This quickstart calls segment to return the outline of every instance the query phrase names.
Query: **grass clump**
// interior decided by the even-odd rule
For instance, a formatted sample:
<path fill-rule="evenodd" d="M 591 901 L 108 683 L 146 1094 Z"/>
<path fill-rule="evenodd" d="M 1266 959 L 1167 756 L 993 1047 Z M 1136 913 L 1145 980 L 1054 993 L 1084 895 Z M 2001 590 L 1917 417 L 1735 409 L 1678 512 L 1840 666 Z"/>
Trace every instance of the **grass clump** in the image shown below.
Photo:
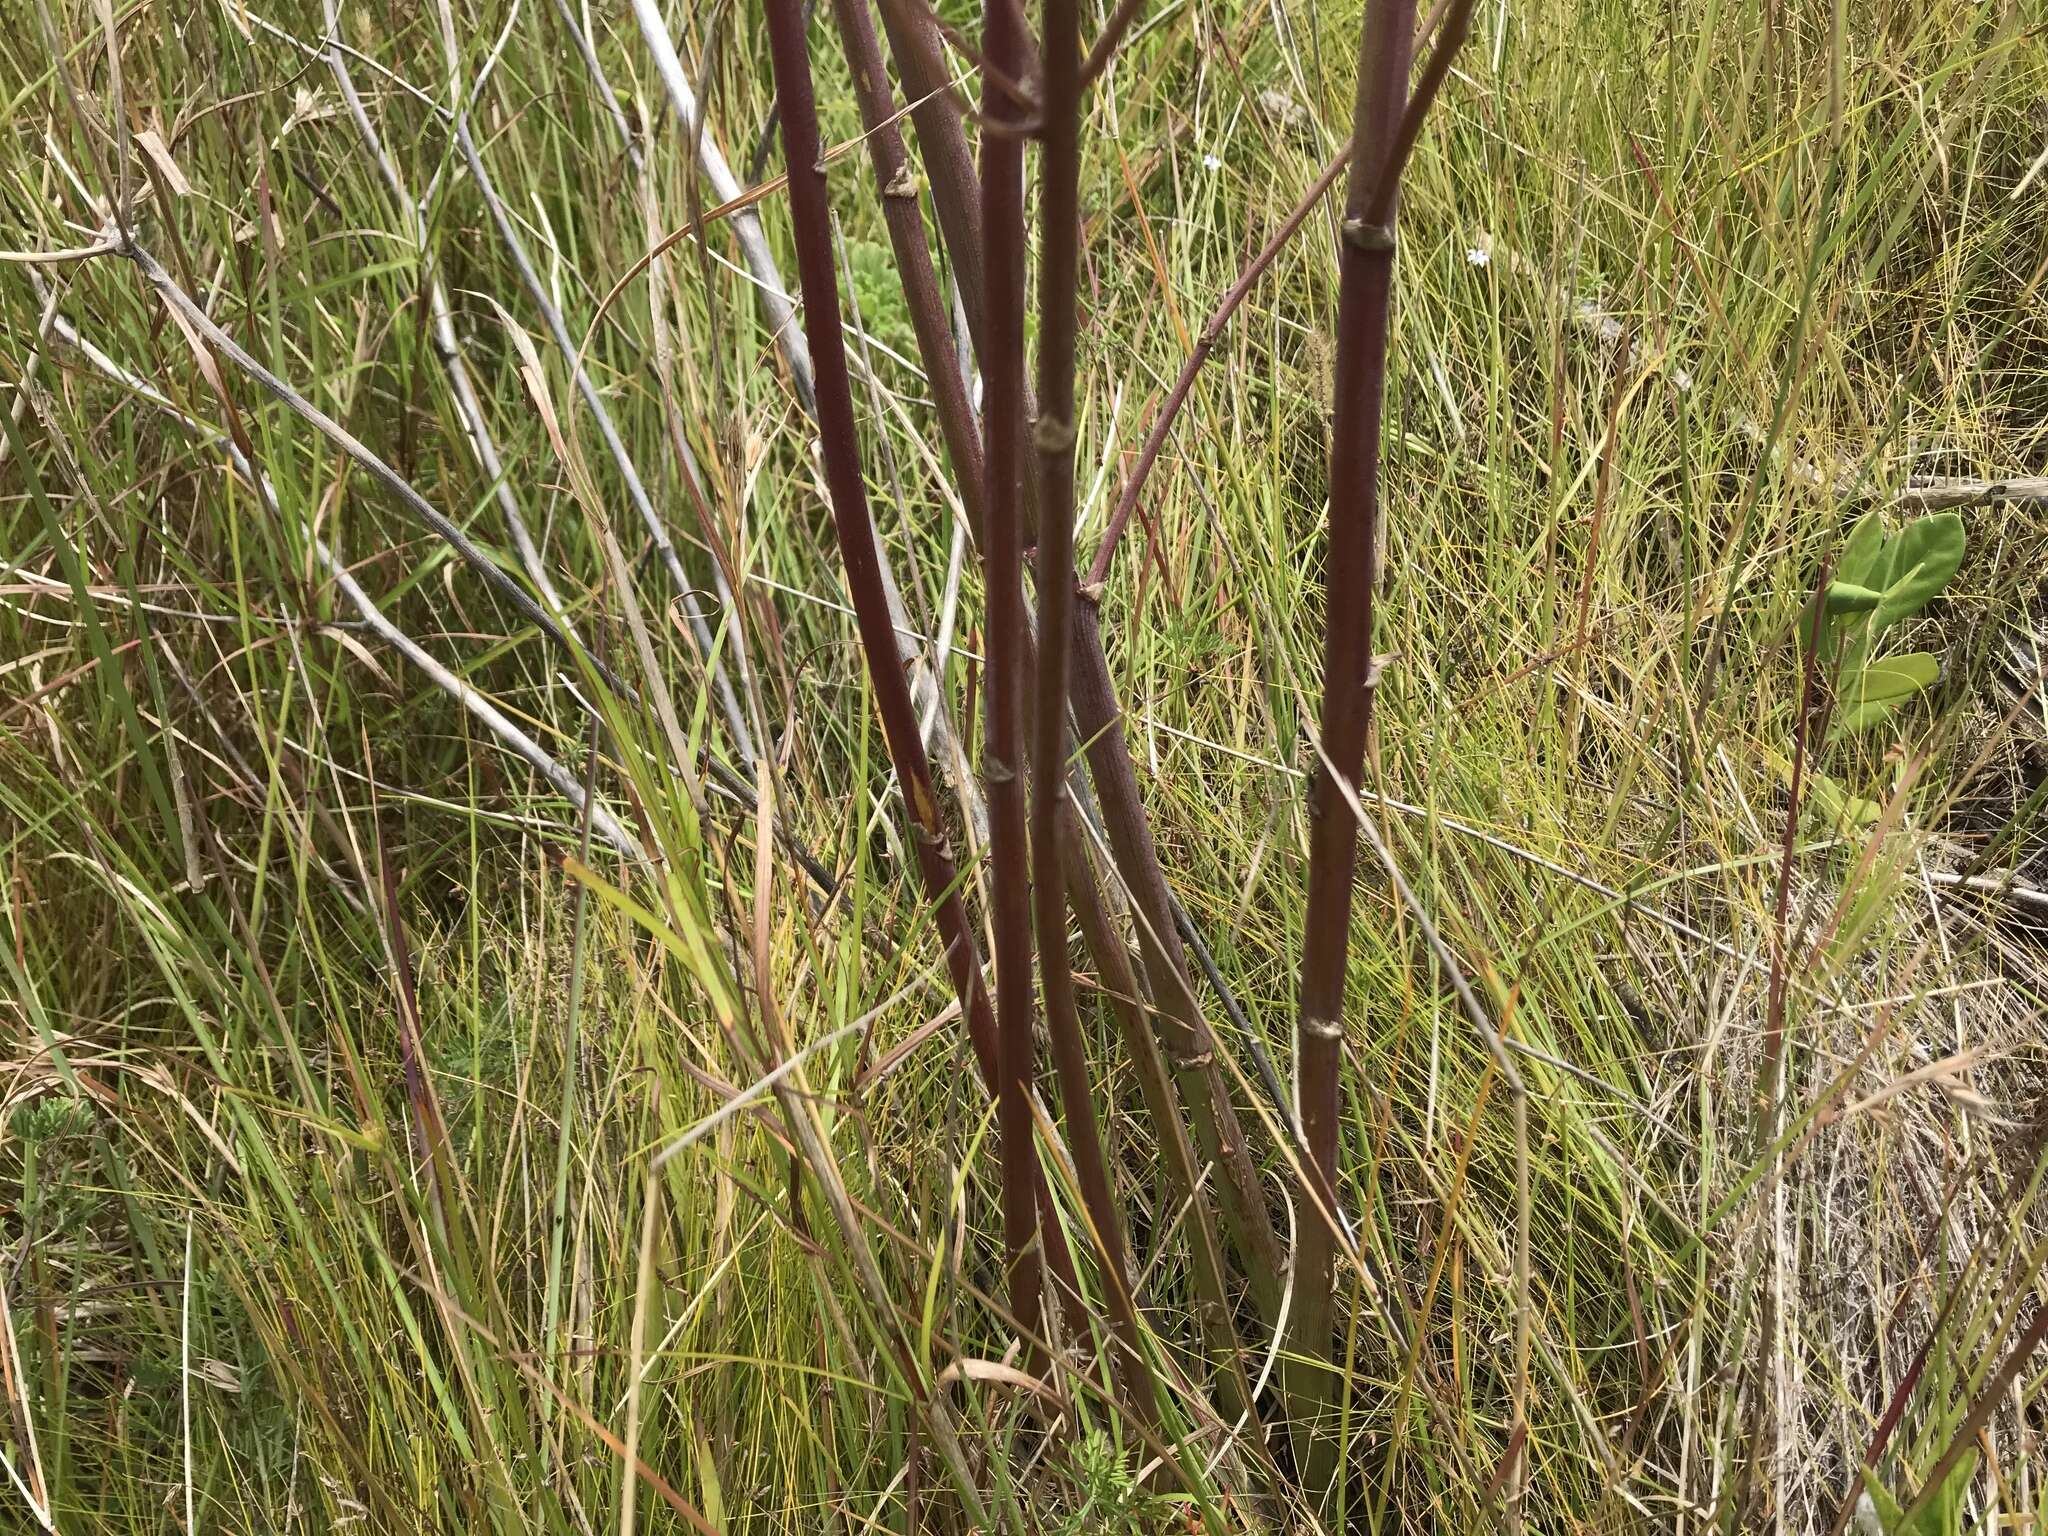
<path fill-rule="evenodd" d="M 1080 6 L 1080 49 L 1121 28 L 1079 91 L 1071 487 L 1081 631 L 1096 623 L 1147 839 L 1194 942 L 1158 928 L 1087 728 L 1059 859 L 1075 932 L 1035 936 L 1074 990 L 1005 1144 L 964 1017 L 1021 872 L 989 849 L 991 649 L 984 511 L 955 408 L 984 401 L 983 288 L 902 0 L 875 7 L 945 325 L 983 365 L 955 391 L 932 370 L 830 0 L 807 25 L 831 225 L 792 222 L 765 16 L 751 7 L 101 7 L 30 0 L 0 67 L 0 443 L 0 1340 L 10 1529 L 275 1531 L 1579 1529 L 1993 1531 L 2044 1519 L 2042 981 L 2044 380 L 2041 118 L 2048 56 L 2024 6 L 1480 5 L 1402 179 L 1381 452 L 1374 718 L 1354 786 L 1365 816 L 1327 1064 L 1295 1049 L 1327 622 L 1348 617 L 1326 550 L 1344 193 L 1321 196 L 1214 335 L 1110 560 L 1090 571 L 1146 436 L 1213 313 L 1351 136 L 1360 6 Z M 824 230 L 843 313 L 855 459 L 821 453 L 798 251 Z M 1001 1207 L 1006 1163 L 1041 1186 L 1021 1218 L 1078 1287 L 1020 1332 Z M 1900 542 L 1939 522 L 1939 590 L 1859 622 L 1873 516 Z M 865 653 L 834 500 L 852 465 L 894 593 Z M 1294 1253 L 1313 1222 L 1335 1251 L 1329 1325 L 1305 1341 Z M 1293 1125 L 1302 1067 L 1336 1093 L 1327 1191 Z M 979 17 L 944 4 L 938 69 L 979 100 Z M 900 668 L 931 777 L 916 786 L 876 658 Z M 645 20 L 666 28 L 704 124 L 686 129 Z M 1022 321 L 1031 360 L 1047 340 L 1033 240 Z M 786 326 L 761 301 L 768 263 L 802 305 Z M 1103 1191 L 1090 1191 L 1079 1115 L 1099 1117 Z M 467 536 L 468 560 L 364 456 Z M 1203 1137 L 1202 1094 L 1240 1126 Z M 707 143 L 746 192 L 715 189 Z"/>

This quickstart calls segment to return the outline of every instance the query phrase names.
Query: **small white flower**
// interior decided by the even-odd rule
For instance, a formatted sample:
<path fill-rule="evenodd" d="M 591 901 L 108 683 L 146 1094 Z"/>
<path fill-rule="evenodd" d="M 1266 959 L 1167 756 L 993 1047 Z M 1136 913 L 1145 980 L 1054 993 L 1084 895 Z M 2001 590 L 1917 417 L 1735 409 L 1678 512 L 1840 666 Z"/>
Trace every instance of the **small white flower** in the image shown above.
<path fill-rule="evenodd" d="M 1206 169 L 1212 171 L 1219 170 L 1222 166 L 1222 161 L 1213 154 L 1204 154 L 1203 159 L 1203 164 Z"/>
<path fill-rule="evenodd" d="M 1469 264 L 1475 267 L 1484 267 L 1488 265 L 1491 259 L 1489 250 L 1479 246 L 1475 246 L 1467 249 L 1466 258 Z"/>

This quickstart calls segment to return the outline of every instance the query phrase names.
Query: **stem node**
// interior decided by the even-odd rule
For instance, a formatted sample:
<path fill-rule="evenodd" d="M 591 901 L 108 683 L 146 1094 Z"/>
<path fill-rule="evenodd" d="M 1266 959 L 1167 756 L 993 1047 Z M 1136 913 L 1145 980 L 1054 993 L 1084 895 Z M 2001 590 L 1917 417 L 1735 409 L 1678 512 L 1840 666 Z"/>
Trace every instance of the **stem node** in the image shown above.
<path fill-rule="evenodd" d="M 1370 254 L 1391 253 L 1396 245 L 1396 233 L 1390 224 L 1371 222 L 1363 218 L 1345 219 L 1342 227 L 1344 243 L 1359 251 Z"/>

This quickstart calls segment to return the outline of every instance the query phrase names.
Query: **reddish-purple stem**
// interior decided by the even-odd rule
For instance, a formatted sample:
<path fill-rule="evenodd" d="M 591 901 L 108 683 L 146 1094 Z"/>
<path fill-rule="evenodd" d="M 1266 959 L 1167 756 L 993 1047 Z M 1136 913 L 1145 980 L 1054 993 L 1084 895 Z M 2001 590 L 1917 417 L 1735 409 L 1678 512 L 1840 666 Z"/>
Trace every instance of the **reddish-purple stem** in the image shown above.
<path fill-rule="evenodd" d="M 893 92 L 883 68 L 867 0 L 839 0 L 833 6 L 879 188 L 883 215 L 912 327 L 969 524 L 979 538 L 983 525 L 983 470 L 981 446 L 926 239 L 916 180 L 899 128 Z"/>
<path fill-rule="evenodd" d="M 1048 1031 L 1076 1176 L 1100 1245 L 1104 1288 L 1114 1335 L 1121 1347 L 1115 1364 L 1124 1402 L 1144 1422 L 1156 1420 L 1134 1297 L 1130 1290 L 1122 1221 L 1099 1134 L 1069 955 L 1065 893 L 1061 880 L 1066 786 L 1067 678 L 1073 596 L 1076 341 L 1078 325 L 1081 83 L 1076 0 L 1046 0 L 1043 6 L 1044 124 L 1041 137 L 1038 398 L 1034 436 L 1039 468 L 1037 693 L 1031 720 L 1033 774 L 1029 814 L 1033 909 Z"/>
<path fill-rule="evenodd" d="M 1096 586 L 1106 579 L 1115 550 L 1175 422 L 1230 318 L 1351 160 L 1355 139 L 1341 148 L 1212 313 L 1146 436 L 1136 463 L 1113 512 L 1084 582 Z M 1430 108 L 1469 29 L 1475 0 L 1440 0 L 1423 24 L 1422 36 L 1443 26 L 1363 205 L 1367 222 L 1383 225 L 1390 217 L 1402 175 Z"/>
<path fill-rule="evenodd" d="M 903 83 L 923 162 L 931 182 L 935 212 L 958 285 L 970 335 L 978 355 L 985 353 L 983 253 L 979 180 L 956 107 L 937 23 L 921 0 L 880 0 L 883 25 Z M 835 0 L 842 5 L 865 4 L 867 0 Z"/>
<path fill-rule="evenodd" d="M 1260 1177 L 1230 1100 L 1229 1083 L 1195 997 L 1152 833 L 1128 750 L 1092 598 L 1084 593 L 1075 621 L 1070 691 L 1079 737 L 1089 744 L 1087 755 L 1116 870 L 1131 889 L 1140 920 L 1138 939 L 1161 1035 L 1190 1118 L 1200 1159 L 1214 1168 L 1229 1236 L 1265 1319 L 1276 1317 L 1286 1259 L 1269 1214 Z M 977 354 L 985 364 L 989 355 L 983 316 L 984 236 L 978 182 L 944 66 L 939 32 L 922 0 L 882 0 L 883 23 L 909 98 L 941 229 L 960 285 Z M 1029 538 L 1034 507 L 1027 498 L 1023 513 Z M 1035 460 L 1025 461 L 1027 477 L 1035 472 Z"/>
<path fill-rule="evenodd" d="M 818 379 L 818 425 L 841 560 L 888 750 L 910 809 L 914 849 L 979 1066 L 1001 1102 L 999 1032 L 982 979 L 980 954 L 958 892 L 957 870 L 944 832 L 910 689 L 899 658 L 866 498 L 838 298 L 827 196 L 807 47 L 798 0 L 769 0 L 770 38 L 789 174 L 789 190 L 805 325 Z M 1078 1295 L 1078 1278 L 1058 1225 L 1046 1221 L 1045 1254 L 1063 1288 Z M 1032 1150 L 1027 1103 L 1022 1163 L 1030 1176 L 1024 1187 L 1028 1210 L 1033 1201 L 1051 1215 L 1050 1199 Z M 1027 1331 L 1036 1331 L 1037 1311 L 1027 1320 Z M 1005 1143 L 1005 1166 L 1016 1160 Z"/>
<path fill-rule="evenodd" d="M 1061 863 L 1068 893 L 1085 945 L 1099 970 L 1101 989 L 1116 1016 L 1154 1123 L 1154 1131 L 1176 1199 L 1185 1202 L 1198 1314 L 1215 1359 L 1224 1361 L 1229 1410 L 1234 1416 L 1251 1410 L 1251 1395 L 1231 1314 L 1228 1283 L 1217 1238 L 1211 1199 L 1184 1128 L 1164 1058 L 1142 1004 L 1143 993 L 1130 963 L 1127 941 L 1110 916 L 1077 812 L 1063 797 L 1058 816 Z M 894 107 L 878 45 L 865 5 L 850 0 L 836 8 L 879 179 L 886 187 L 897 179 L 901 139 L 893 127 Z M 889 227 L 924 369 L 935 381 L 943 371 L 958 379 L 959 364 L 936 285 L 924 281 L 932 266 L 921 223 L 905 199 L 911 218 L 900 218 L 891 207 Z M 970 432 L 973 475 L 961 474 L 963 498 L 977 543 L 983 540 L 980 438 Z M 946 418 L 955 408 L 944 393 L 936 393 L 942 431 L 953 439 Z M 979 204 L 973 204 L 973 229 L 979 230 Z M 1027 633 L 1027 652 L 1035 658 L 1035 640 Z"/>
<path fill-rule="evenodd" d="M 998 1124 L 1003 1146 L 1003 1217 L 1012 1315 L 1028 1338 L 1036 1333 L 1040 1310 L 1040 1273 L 1030 1177 L 1035 1161 L 1031 1108 L 1035 998 L 1022 744 L 1026 659 L 1022 583 L 1022 506 L 1024 395 L 1024 309 L 1023 108 L 995 77 L 1016 78 L 1027 50 L 1022 20 L 1010 0 L 987 0 L 982 47 L 992 73 L 984 77 L 981 191 L 984 249 L 984 470 L 987 693 L 985 767 L 988 783 L 998 1046 Z"/>
<path fill-rule="evenodd" d="M 1375 679 L 1372 663 L 1374 597 L 1378 578 L 1380 456 L 1394 265 L 1393 203 L 1377 208 L 1379 171 L 1393 149 L 1405 102 L 1413 24 L 1413 0 L 1368 0 L 1360 48 L 1351 179 L 1342 229 L 1330 472 L 1321 748 L 1309 805 L 1311 816 L 1307 901 L 1296 1048 L 1298 1109 L 1311 1162 L 1331 1190 L 1339 1187 L 1338 1154 L 1345 981 L 1358 829 L 1335 780 L 1358 784 L 1370 727 Z M 1323 1219 L 1303 1219 L 1296 1252 L 1296 1404 L 1327 1404 L 1335 1384 L 1329 1369 L 1335 1235 Z M 1331 1441 L 1321 1436 L 1312 1442 L 1305 1462 L 1311 1492 L 1324 1493 L 1339 1469 Z"/>

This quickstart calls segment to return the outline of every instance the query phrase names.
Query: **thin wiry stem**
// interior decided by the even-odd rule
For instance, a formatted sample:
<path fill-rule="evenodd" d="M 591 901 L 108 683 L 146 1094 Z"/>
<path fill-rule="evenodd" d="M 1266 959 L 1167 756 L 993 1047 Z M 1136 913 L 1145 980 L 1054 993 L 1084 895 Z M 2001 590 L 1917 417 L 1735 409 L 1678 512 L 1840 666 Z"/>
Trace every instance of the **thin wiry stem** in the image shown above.
<path fill-rule="evenodd" d="M 1296 234 L 1349 163 L 1353 146 L 1347 142 L 1334 156 L 1224 296 L 1201 329 L 1195 345 L 1156 414 L 1099 543 L 1084 584 L 1093 587 L 1106 580 L 1118 542 L 1136 508 L 1142 492 L 1198 376 L 1235 313 L 1263 275 Z"/>
<path fill-rule="evenodd" d="M 653 206 L 649 163 L 590 39 L 567 0 L 556 0 L 557 12 L 589 74 L 648 208 Z M 745 617 L 734 593 L 741 576 L 731 568 L 730 547 L 714 526 L 702 475 L 688 443 L 671 413 L 671 434 L 678 462 L 712 557 L 711 569 L 718 599 L 737 620 Z M 729 652 L 741 675 L 742 689 L 759 719 L 762 707 L 743 635 Z M 664 402 L 672 412 L 673 388 L 657 358 L 658 383 Z M 663 282 L 660 255 L 650 253 L 648 264 L 658 290 Z M 700 646 L 708 646 L 708 631 L 696 624 Z M 662 324 L 658 298 L 650 306 L 658 327 Z"/>
<path fill-rule="evenodd" d="M 1233 1319 L 1230 1289 L 1205 1177 L 1189 1137 L 1167 1064 L 1143 1001 L 1140 981 L 1121 930 L 1112 918 L 1090 855 L 1088 834 L 1071 803 L 1060 820 L 1061 858 L 1068 891 L 1083 941 L 1098 966 L 1100 988 L 1117 1021 L 1126 1052 L 1138 1080 L 1174 1197 L 1186 1207 L 1196 1319 L 1222 1378 L 1226 1408 L 1256 1432 L 1258 1420 L 1254 1392 L 1244 1369 L 1243 1346 Z"/>
<path fill-rule="evenodd" d="M 1230 319 L 1352 160 L 1355 139 L 1342 146 L 1225 295 L 1205 323 L 1185 364 L 1158 410 L 1103 535 L 1085 581 L 1089 586 L 1106 580 L 1116 548 L 1175 423 Z M 1442 20 L 1443 28 L 1402 117 L 1392 155 L 1379 170 L 1368 202 L 1368 219 L 1382 223 L 1427 113 L 1469 31 L 1475 0 L 1449 0 L 1448 12 L 1441 6 L 1422 25 L 1425 36 Z"/>
<path fill-rule="evenodd" d="M 1333 1193 L 1337 1187 L 1345 979 L 1358 827 L 1340 802 L 1362 770 L 1376 678 L 1371 649 L 1379 531 L 1378 476 L 1394 261 L 1393 202 L 1379 206 L 1379 170 L 1392 154 L 1407 95 L 1414 0 L 1368 0 L 1360 44 L 1350 183 L 1341 246 L 1330 476 L 1325 641 L 1318 769 L 1310 791 L 1310 854 L 1296 1047 L 1298 1112 L 1317 1182 Z M 1304 1221 L 1296 1252 L 1296 1340 L 1289 1395 L 1303 1416 L 1327 1409 L 1338 1387 L 1330 1367 L 1333 1264 L 1337 1235 L 1325 1220 Z M 1304 1420 L 1296 1423 L 1297 1449 L 1311 1494 L 1328 1495 L 1342 1470 L 1331 1427 Z"/>
<path fill-rule="evenodd" d="M 1084 86 L 1098 79 L 1108 67 L 1128 30 L 1144 7 L 1145 0 L 1120 0 L 1091 47 L 1080 75 Z"/>
<path fill-rule="evenodd" d="M 1012 0 L 988 0 L 984 10 L 982 110 L 989 126 L 981 145 L 982 226 L 985 239 L 983 370 L 987 537 L 984 546 L 988 678 L 985 747 L 988 790 L 999 1061 L 998 1121 L 1002 1144 L 1004 1236 L 1012 1311 L 1027 1338 L 1036 1334 L 1040 1308 L 1040 1270 L 1029 1178 L 1035 1159 L 1030 1108 L 1035 1012 L 1029 859 L 1023 777 L 1023 726 L 1026 655 L 1022 584 L 1023 533 L 1025 240 L 1023 194 L 1023 107 L 995 77 L 1017 77 L 1026 51 L 1024 27 Z"/>
<path fill-rule="evenodd" d="M 760 1074 L 772 1094 L 838 1230 L 851 1268 L 888 1343 L 887 1353 L 901 1382 L 925 1408 L 924 1416 L 973 1522 L 986 1525 L 972 1474 L 934 1381 L 928 1381 L 902 1314 L 875 1258 L 867 1229 L 845 1184 L 819 1111 L 819 1094 L 805 1078 L 801 1053 L 793 1052 L 785 1024 L 776 1014 L 768 975 L 767 918 L 774 873 L 765 835 L 758 842 L 755 942 L 757 988 L 762 1013 Z M 737 1042 L 744 1034 L 728 1005 L 723 1005 L 725 1034 Z M 764 770 L 761 782 L 764 805 L 772 782 Z M 803 44 L 799 21 L 796 42 Z"/>
<path fill-rule="evenodd" d="M 1033 773 L 1028 821 L 1032 901 L 1046 1020 L 1077 1178 L 1100 1244 L 1111 1326 L 1122 1348 L 1118 1372 L 1127 1405 L 1147 1422 L 1156 1417 L 1147 1386 L 1141 1327 L 1129 1286 L 1123 1224 L 1102 1147 L 1070 966 L 1064 888 L 1056 874 L 1062 857 L 1061 821 L 1066 808 L 1067 670 L 1072 625 L 1075 425 L 1081 99 L 1076 0 L 1047 0 L 1043 8 L 1044 107 L 1039 218 L 1040 241 L 1039 410 L 1034 431 L 1041 493 L 1036 577 L 1040 602 L 1032 749 Z"/>
<path fill-rule="evenodd" d="M 637 171 L 642 161 L 641 151 L 617 94 L 611 87 L 591 39 L 579 21 L 569 0 L 556 0 L 557 13 L 596 87 L 598 100 L 613 126 L 631 165 Z"/>
<path fill-rule="evenodd" d="M 586 667 L 607 687 L 629 700 L 638 696 L 633 688 L 604 662 L 586 652 L 568 629 L 538 606 L 530 596 L 396 470 L 277 375 L 268 370 L 219 327 L 148 251 L 132 242 L 120 252 L 134 262 L 167 305 L 216 352 L 254 379 L 264 390 L 307 423 L 386 488 L 522 615 L 535 625 L 577 665 Z M 823 894 L 830 895 L 837 887 L 831 872 L 807 848 L 785 833 L 785 842 Z M 710 763 L 714 778 L 741 804 L 753 805 L 752 789 L 714 757 Z"/>
<path fill-rule="evenodd" d="M 1264 1189 L 1236 1113 L 1216 1039 L 1199 1007 L 1150 823 L 1138 791 L 1136 773 L 1101 638 L 1098 592 L 1084 590 L 1075 608 L 1070 687 L 1077 734 L 1084 743 L 1114 864 L 1130 895 L 1140 955 L 1150 987 L 1156 1024 L 1204 1161 L 1215 1166 L 1223 1221 L 1262 1318 L 1270 1325 L 1277 1318 L 1286 1258 L 1267 1207 Z"/>

